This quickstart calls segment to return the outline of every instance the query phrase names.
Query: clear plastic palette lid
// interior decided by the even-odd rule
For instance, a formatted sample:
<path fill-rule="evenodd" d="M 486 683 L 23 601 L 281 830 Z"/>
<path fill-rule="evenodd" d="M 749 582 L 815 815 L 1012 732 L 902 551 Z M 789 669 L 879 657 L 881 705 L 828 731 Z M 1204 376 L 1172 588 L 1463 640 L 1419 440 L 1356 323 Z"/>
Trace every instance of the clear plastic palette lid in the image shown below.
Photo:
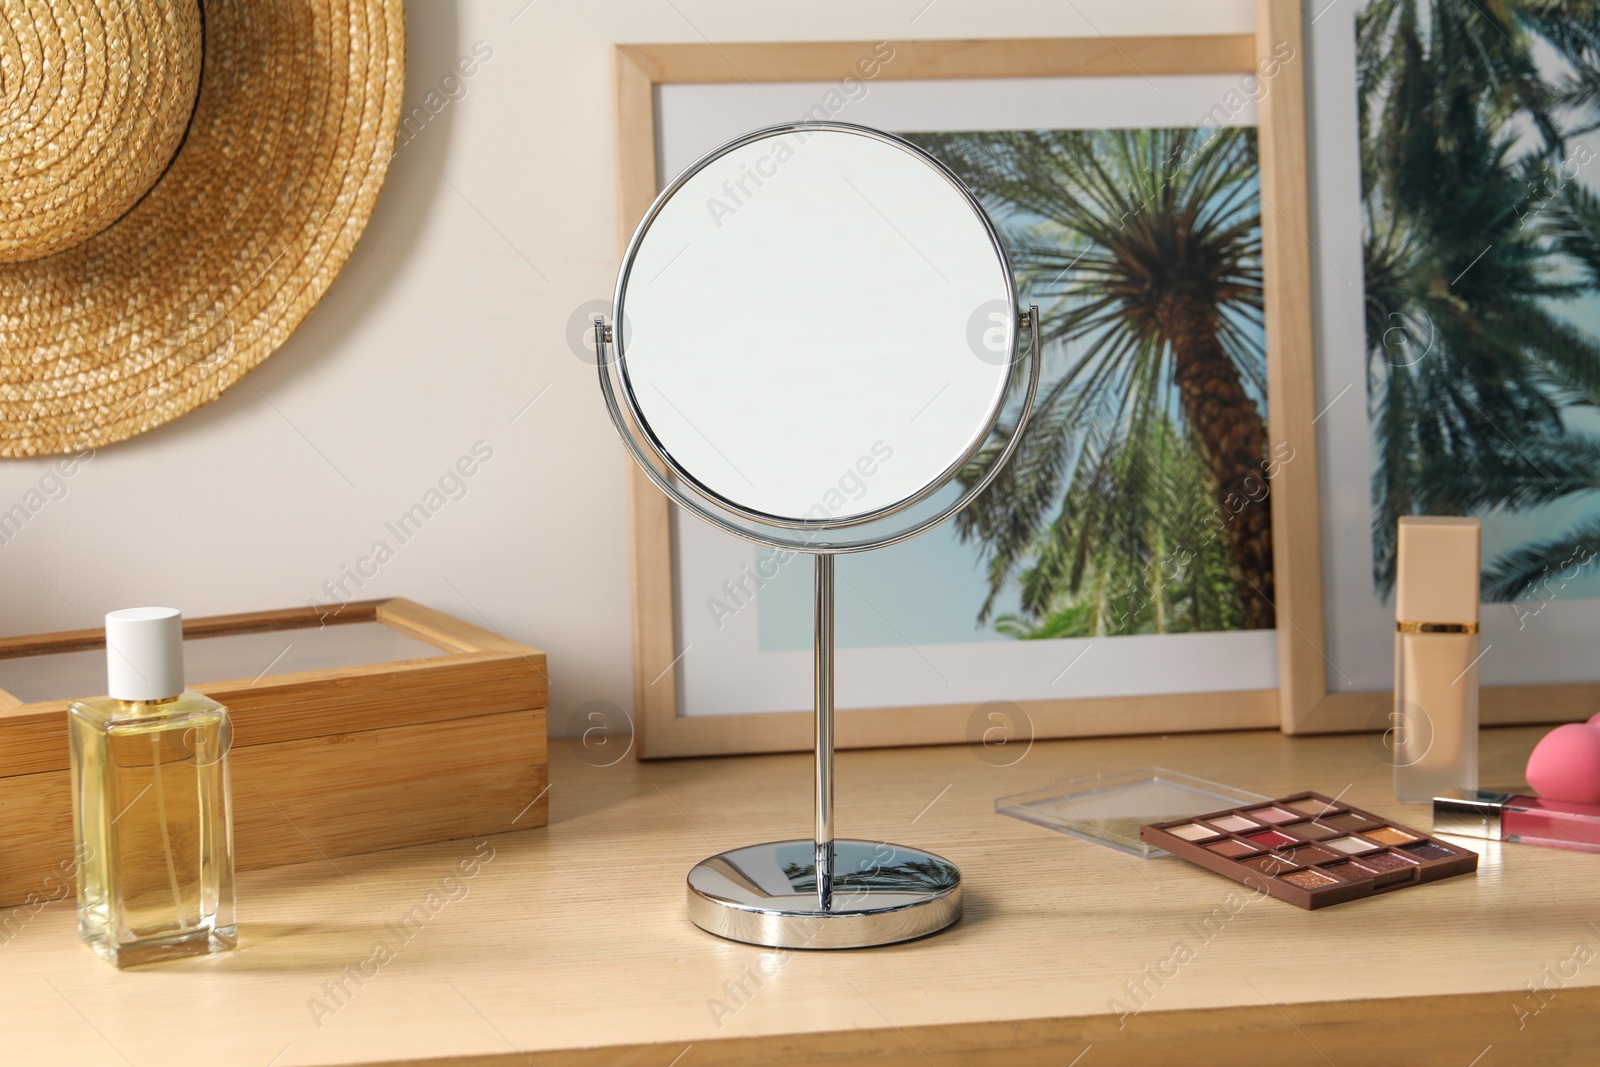
<path fill-rule="evenodd" d="M 1112 774 L 1096 774 L 1060 779 L 1048 787 L 995 799 L 996 812 L 1146 859 L 1169 854 L 1142 841 L 1138 830 L 1145 824 L 1169 821 L 1272 798 L 1156 766 Z"/>

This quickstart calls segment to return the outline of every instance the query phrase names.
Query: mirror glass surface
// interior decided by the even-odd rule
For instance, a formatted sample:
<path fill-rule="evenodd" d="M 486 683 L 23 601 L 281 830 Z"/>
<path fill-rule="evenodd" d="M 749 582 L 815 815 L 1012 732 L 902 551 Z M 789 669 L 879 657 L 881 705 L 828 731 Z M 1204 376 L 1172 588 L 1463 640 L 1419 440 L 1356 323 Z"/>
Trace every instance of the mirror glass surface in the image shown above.
<path fill-rule="evenodd" d="M 1003 401 L 1016 345 L 1015 297 L 1008 266 L 986 219 L 967 194 L 933 163 L 907 146 L 871 133 L 831 129 L 767 132 L 700 163 L 663 203 L 638 237 L 618 291 L 619 367 L 635 414 L 680 475 L 734 508 L 790 522 L 849 523 L 898 507 L 947 478 L 984 440 Z"/>

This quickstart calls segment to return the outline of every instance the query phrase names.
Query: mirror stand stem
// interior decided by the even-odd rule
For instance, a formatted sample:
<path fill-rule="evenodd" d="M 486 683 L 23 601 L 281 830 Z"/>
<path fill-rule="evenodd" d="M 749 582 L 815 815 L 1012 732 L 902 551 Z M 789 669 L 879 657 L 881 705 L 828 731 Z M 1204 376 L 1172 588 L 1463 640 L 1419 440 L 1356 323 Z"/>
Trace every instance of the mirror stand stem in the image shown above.
<path fill-rule="evenodd" d="M 834 665 L 834 555 L 825 553 L 814 554 L 815 601 L 814 612 L 814 679 L 816 796 L 815 815 L 815 872 L 819 911 L 831 910 L 834 857 L 833 732 L 834 720 L 833 693 Z"/>

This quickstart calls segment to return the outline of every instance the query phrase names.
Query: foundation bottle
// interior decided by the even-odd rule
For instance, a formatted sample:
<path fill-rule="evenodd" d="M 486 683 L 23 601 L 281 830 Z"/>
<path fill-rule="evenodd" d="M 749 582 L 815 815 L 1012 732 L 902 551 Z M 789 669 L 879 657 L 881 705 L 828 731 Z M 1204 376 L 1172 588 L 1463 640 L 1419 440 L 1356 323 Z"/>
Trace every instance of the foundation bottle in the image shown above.
<path fill-rule="evenodd" d="M 1404 517 L 1399 520 L 1396 592 L 1395 701 L 1391 732 L 1395 759 L 1394 778 L 1396 798 L 1403 803 L 1430 803 L 1436 796 L 1473 794 L 1477 789 L 1479 617 L 1480 525 L 1477 519 L 1452 517 Z"/>

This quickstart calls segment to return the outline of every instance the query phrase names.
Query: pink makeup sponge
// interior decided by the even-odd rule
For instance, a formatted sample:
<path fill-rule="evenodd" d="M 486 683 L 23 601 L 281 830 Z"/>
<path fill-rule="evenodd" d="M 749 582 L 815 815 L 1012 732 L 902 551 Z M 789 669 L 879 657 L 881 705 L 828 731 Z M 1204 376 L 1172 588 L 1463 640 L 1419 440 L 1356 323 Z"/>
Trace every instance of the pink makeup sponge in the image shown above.
<path fill-rule="evenodd" d="M 1529 758 L 1526 773 L 1528 782 L 1538 795 L 1545 798 L 1587 804 L 1600 804 L 1600 714 L 1588 723 L 1569 723 L 1557 727 L 1539 741 Z"/>

